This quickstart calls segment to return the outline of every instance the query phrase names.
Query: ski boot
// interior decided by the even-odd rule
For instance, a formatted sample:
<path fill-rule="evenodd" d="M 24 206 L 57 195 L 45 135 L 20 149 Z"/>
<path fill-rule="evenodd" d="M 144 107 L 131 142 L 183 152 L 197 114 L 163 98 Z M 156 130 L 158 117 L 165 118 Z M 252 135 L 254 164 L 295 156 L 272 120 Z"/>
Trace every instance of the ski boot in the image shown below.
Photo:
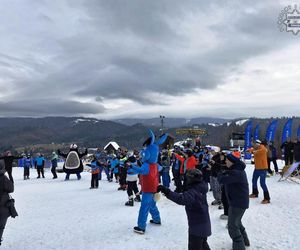
<path fill-rule="evenodd" d="M 138 193 L 134 199 L 135 202 L 141 202 L 141 199 L 139 194 Z"/>
<path fill-rule="evenodd" d="M 221 203 L 221 201 L 214 200 L 211 204 L 211 205 L 215 206 L 216 205 L 220 205 Z"/>
<path fill-rule="evenodd" d="M 129 199 L 125 204 L 125 206 L 134 206 L 134 203 L 133 198 L 129 198 Z"/>

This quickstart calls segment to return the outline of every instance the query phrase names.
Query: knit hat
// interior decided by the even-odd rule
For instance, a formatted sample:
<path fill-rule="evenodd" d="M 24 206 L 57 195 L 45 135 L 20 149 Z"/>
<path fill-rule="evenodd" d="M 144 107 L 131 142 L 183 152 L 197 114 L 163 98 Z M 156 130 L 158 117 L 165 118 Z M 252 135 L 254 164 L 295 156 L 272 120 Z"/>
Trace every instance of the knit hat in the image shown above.
<path fill-rule="evenodd" d="M 262 144 L 262 142 L 261 141 L 257 139 L 256 141 L 255 139 L 255 143 L 258 144 Z"/>
<path fill-rule="evenodd" d="M 135 163 L 136 161 L 136 160 L 135 156 L 131 155 L 133 156 L 128 157 L 128 161 L 131 163 Z"/>
<path fill-rule="evenodd" d="M 6 170 L 5 169 L 5 165 L 3 160 L 0 160 L 0 174 L 5 174 Z"/>
<path fill-rule="evenodd" d="M 187 185 L 191 185 L 193 184 L 202 182 L 203 178 L 203 176 L 202 172 L 198 169 L 188 169 L 186 172 L 186 179 Z"/>
<path fill-rule="evenodd" d="M 239 151 L 235 151 L 233 152 L 232 152 L 228 154 L 227 155 L 227 159 L 233 163 L 234 163 L 240 160 L 241 156 L 241 153 Z"/>

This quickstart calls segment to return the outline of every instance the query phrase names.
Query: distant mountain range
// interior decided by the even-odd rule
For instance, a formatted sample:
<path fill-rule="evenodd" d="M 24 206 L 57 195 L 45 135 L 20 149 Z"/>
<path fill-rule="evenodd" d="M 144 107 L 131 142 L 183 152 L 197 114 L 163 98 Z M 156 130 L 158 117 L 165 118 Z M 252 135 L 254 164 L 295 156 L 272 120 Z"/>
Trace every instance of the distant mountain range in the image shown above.
<path fill-rule="evenodd" d="M 151 128 L 159 136 L 161 125 L 159 118 L 147 119 L 120 119 L 112 121 L 101 120 L 93 118 L 75 117 L 46 117 L 42 118 L 0 118 L 0 154 L 3 150 L 19 148 L 19 150 L 31 151 L 42 150 L 48 151 L 56 149 L 59 147 L 68 147 L 70 143 L 76 143 L 82 147 L 103 147 L 110 141 L 116 141 L 119 145 L 131 149 L 136 148 L 140 148 L 145 140 L 148 136 L 148 128 Z M 231 136 L 233 132 L 244 132 L 248 119 L 242 118 L 231 120 L 216 118 L 196 118 L 188 120 L 183 118 L 165 118 L 164 130 L 174 136 L 176 141 L 185 139 L 191 135 L 185 134 L 178 134 L 178 128 L 197 126 L 206 130 L 207 134 L 201 138 L 204 144 L 211 144 L 218 145 L 222 147 L 228 147 Z M 274 118 L 262 119 L 250 118 L 253 122 L 253 126 L 259 123 L 261 125 L 260 138 L 264 139 L 266 128 Z M 281 135 L 282 129 L 287 118 L 277 118 L 279 122 L 275 140 L 278 145 L 281 143 Z M 294 118 L 293 129 L 293 134 L 295 138 L 297 128 L 300 123 L 300 118 Z"/>
<path fill-rule="evenodd" d="M 187 119 L 183 118 L 164 118 L 164 127 L 169 128 L 173 128 L 187 126 L 192 126 L 196 124 L 199 125 L 212 123 L 210 124 L 222 124 L 227 122 L 231 120 L 227 119 L 220 118 L 206 117 L 200 117 L 198 118 Z M 113 121 L 126 125 L 131 126 L 135 124 L 141 124 L 145 126 L 153 126 L 160 127 L 161 125 L 161 119 L 159 118 L 139 119 L 132 119 L 126 118 L 128 119 L 118 119 Z"/>
<path fill-rule="evenodd" d="M 24 146 L 50 144 L 65 144 L 76 143 L 82 146 L 94 147 L 99 146 L 103 146 L 110 141 L 118 141 L 122 145 L 128 147 L 133 147 L 132 140 L 137 144 L 142 144 L 142 141 L 145 137 L 147 132 L 146 128 L 141 125 L 128 126 L 111 121 L 105 121 L 92 118 L 74 117 L 46 117 L 44 118 L 0 118 L 0 150 Z M 140 137 L 139 141 L 135 139 Z M 130 138 L 136 138 L 133 140 Z"/>

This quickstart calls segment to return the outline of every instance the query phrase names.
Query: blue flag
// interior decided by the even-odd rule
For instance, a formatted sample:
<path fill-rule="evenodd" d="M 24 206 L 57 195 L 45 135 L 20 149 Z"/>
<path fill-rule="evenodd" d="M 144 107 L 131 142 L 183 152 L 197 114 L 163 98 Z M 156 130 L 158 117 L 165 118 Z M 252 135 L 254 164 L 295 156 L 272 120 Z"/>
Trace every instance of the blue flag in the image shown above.
<path fill-rule="evenodd" d="M 297 138 L 300 139 L 300 124 L 297 131 Z"/>
<path fill-rule="evenodd" d="M 254 131 L 253 139 L 254 141 L 259 139 L 260 129 L 260 124 L 257 124 Z"/>
<path fill-rule="evenodd" d="M 252 121 L 249 121 L 246 126 L 245 130 L 245 134 L 244 141 L 245 139 L 244 152 L 245 150 L 244 157 L 246 159 L 251 159 L 251 153 L 246 152 L 247 149 L 251 148 L 252 144 L 251 142 L 252 132 Z"/>
<path fill-rule="evenodd" d="M 266 136 L 265 138 L 267 142 L 274 141 L 275 136 L 278 123 L 278 120 L 273 120 L 275 121 L 272 121 L 268 127 L 266 132 Z"/>
<path fill-rule="evenodd" d="M 288 139 L 286 138 L 291 138 L 292 130 L 292 121 L 294 121 L 290 118 L 291 119 L 288 119 L 284 126 L 282 134 L 282 143 L 283 143 Z"/>

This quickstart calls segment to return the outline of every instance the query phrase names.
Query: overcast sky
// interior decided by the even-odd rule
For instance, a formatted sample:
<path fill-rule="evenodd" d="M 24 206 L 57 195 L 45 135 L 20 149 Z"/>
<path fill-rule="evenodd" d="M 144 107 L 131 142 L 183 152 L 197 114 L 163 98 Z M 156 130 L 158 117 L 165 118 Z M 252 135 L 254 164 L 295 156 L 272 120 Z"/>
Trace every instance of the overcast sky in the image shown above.
<path fill-rule="evenodd" d="M 156 117 L 162 114 L 168 117 L 195 117 L 206 116 L 230 118 L 252 116 L 262 117 L 277 116 L 300 116 L 300 35 L 279 31 L 276 22 L 282 9 L 296 1 L 263 0 L 204 1 L 160 0 L 1 0 L 0 9 L 0 116 L 84 116 L 109 119 L 124 117 Z"/>

